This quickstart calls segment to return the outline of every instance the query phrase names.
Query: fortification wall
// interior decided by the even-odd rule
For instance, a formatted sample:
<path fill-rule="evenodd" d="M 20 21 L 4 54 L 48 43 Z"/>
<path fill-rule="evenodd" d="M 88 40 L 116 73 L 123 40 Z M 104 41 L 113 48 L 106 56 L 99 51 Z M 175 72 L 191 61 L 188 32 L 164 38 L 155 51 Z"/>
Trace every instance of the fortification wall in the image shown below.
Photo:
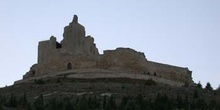
<path fill-rule="evenodd" d="M 63 71 L 68 69 L 67 67 L 69 62 L 71 65 L 71 69 L 86 68 L 99 68 L 117 71 L 132 73 L 144 73 L 142 72 L 147 70 L 144 66 L 148 63 L 146 63 L 145 55 L 144 54 L 140 52 L 135 52 L 137 51 L 127 48 L 118 48 L 115 50 L 109 50 L 105 51 L 103 55 L 98 56 L 94 57 L 95 56 L 79 55 L 73 55 L 63 52 L 62 48 L 57 50 L 54 44 L 55 43 L 49 43 L 53 41 L 50 40 L 48 41 L 44 41 L 42 47 L 45 46 L 45 48 L 40 48 L 42 52 L 41 57 L 46 58 L 43 62 L 37 62 L 39 63 L 33 67 L 35 68 L 31 68 L 30 72 L 34 71 L 36 73 L 35 76 L 46 74 L 53 72 Z M 51 50 L 49 51 L 43 51 L 45 50 Z"/>
<path fill-rule="evenodd" d="M 94 42 L 94 38 L 90 36 L 86 36 L 88 37 L 85 37 L 84 44 L 84 50 L 85 54 L 92 56 L 98 56 L 99 55 L 98 48 L 97 48 L 95 43 Z"/>
<path fill-rule="evenodd" d="M 57 46 L 57 43 L 59 42 L 57 42 L 55 37 L 53 35 L 52 37 L 51 35 L 50 40 L 43 41 L 39 42 L 38 47 L 38 64 L 40 64 L 50 62 L 53 57 L 57 57 L 59 54 L 61 50 L 60 51 L 60 47 Z"/>
<path fill-rule="evenodd" d="M 107 78 L 125 78 L 129 79 L 146 80 L 151 79 L 159 83 L 167 84 L 172 86 L 176 86 L 180 87 L 184 85 L 184 83 L 162 78 L 163 77 L 158 77 L 150 75 L 140 74 L 126 73 L 114 71 L 107 70 L 103 69 L 91 68 L 89 68 L 85 69 L 80 69 L 68 70 L 60 72 L 56 72 L 48 74 L 42 76 L 38 76 L 27 79 L 21 80 L 14 83 L 17 84 L 30 83 L 37 79 L 51 78 L 59 76 L 64 76 L 65 74 L 65 77 L 70 78 L 85 79 L 83 78 L 88 79 Z"/>
<path fill-rule="evenodd" d="M 51 73 L 62 72 L 62 71 L 78 69 L 87 69 L 96 67 L 96 60 L 94 58 L 83 56 L 79 56 L 75 57 L 67 55 L 65 56 L 60 55 L 62 56 L 58 57 L 60 56 L 56 57 L 54 56 L 49 59 L 51 60 L 45 63 L 42 63 L 34 64 L 30 69 L 23 77 L 23 79 L 27 79 L 33 77 L 39 76 L 43 76 Z"/>
<path fill-rule="evenodd" d="M 172 80 L 179 82 L 188 83 L 192 83 L 191 71 L 188 70 L 188 68 L 185 68 L 168 65 L 149 61 L 146 59 L 144 54 L 128 48 L 118 48 L 115 50 L 110 50 L 104 51 L 104 53 L 101 57 L 99 61 L 97 62 L 97 66 L 98 68 L 107 69 L 120 72 L 134 73 L 137 74 L 143 74 L 151 76 L 155 76 L 167 79 Z"/>
<path fill-rule="evenodd" d="M 115 50 L 110 50 L 104 51 L 104 54 L 97 57 L 93 57 L 85 55 L 80 55 L 74 56 L 69 54 L 63 53 L 62 53 L 60 49 L 52 49 L 52 52 L 47 54 L 47 55 L 51 56 L 50 57 L 46 62 L 37 64 L 32 67 L 29 72 L 29 75 L 33 77 L 33 70 L 35 74 L 34 76 L 39 76 L 45 74 L 53 73 L 61 71 L 65 71 L 69 69 L 73 70 L 74 69 L 82 69 L 97 68 L 114 71 L 117 72 L 121 72 L 130 74 L 130 73 L 134 74 L 150 76 L 155 76 L 169 80 L 172 80 L 178 82 L 191 84 L 192 82 L 191 71 L 190 71 L 186 68 L 179 67 L 163 64 L 150 61 L 148 61 L 143 53 L 135 51 L 135 50 L 127 48 L 118 48 Z M 26 79 L 27 77 L 28 75 L 26 75 Z"/>
<path fill-rule="evenodd" d="M 118 48 L 115 50 L 110 50 L 104 51 L 104 53 L 97 62 L 97 67 L 99 68 L 108 69 L 116 71 L 127 72 L 138 73 L 145 70 L 143 69 L 145 69 L 143 65 L 147 64 L 146 63 L 146 61 L 144 53 L 138 52 L 132 49 L 126 48 Z"/>
<path fill-rule="evenodd" d="M 162 77 L 167 79 L 171 79 L 175 81 L 183 82 L 188 83 L 192 83 L 191 71 L 188 70 L 188 68 L 178 67 L 165 64 L 158 63 L 150 61 L 148 61 L 146 67 L 147 69 L 148 67 L 148 71 L 149 73 L 147 74 L 155 75 L 159 77 Z"/>

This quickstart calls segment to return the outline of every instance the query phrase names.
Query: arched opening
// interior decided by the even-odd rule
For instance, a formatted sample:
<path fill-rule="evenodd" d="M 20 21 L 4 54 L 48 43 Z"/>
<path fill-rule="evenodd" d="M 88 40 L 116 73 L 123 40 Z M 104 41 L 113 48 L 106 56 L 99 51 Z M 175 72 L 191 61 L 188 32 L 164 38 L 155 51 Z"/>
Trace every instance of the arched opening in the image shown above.
<path fill-rule="evenodd" d="M 35 70 L 32 70 L 31 73 L 32 76 L 35 76 L 35 72 L 36 74 Z"/>
<path fill-rule="evenodd" d="M 33 75 L 34 77 L 35 75 L 35 70 L 32 71 Z"/>
<path fill-rule="evenodd" d="M 72 69 L 72 64 L 70 63 L 67 64 L 67 69 L 70 70 Z"/>

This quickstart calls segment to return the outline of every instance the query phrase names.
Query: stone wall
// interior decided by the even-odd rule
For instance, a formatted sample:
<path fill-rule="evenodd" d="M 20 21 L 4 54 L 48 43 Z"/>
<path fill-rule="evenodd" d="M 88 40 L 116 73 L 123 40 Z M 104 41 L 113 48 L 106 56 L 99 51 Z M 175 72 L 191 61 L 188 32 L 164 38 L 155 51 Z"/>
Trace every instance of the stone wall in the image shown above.
<path fill-rule="evenodd" d="M 56 72 L 40 76 L 38 76 L 22 80 L 16 81 L 15 84 L 19 84 L 30 83 L 37 79 L 44 79 L 53 78 L 59 76 L 65 76 L 67 78 L 72 78 L 83 79 L 83 78 L 88 79 L 92 79 L 109 78 L 124 78 L 129 79 L 146 80 L 151 79 L 159 83 L 168 84 L 166 85 L 176 86 L 180 87 L 184 85 L 184 83 L 182 82 L 175 81 L 168 79 L 164 79 L 164 78 L 151 75 L 140 74 L 126 73 L 114 71 L 112 71 L 104 69 L 90 68 L 86 68 L 88 69 L 81 69 L 67 70 L 60 72 Z"/>
<path fill-rule="evenodd" d="M 98 48 L 97 48 L 95 43 L 94 42 L 94 38 L 90 36 L 86 36 L 88 37 L 85 37 L 84 44 L 84 50 L 85 54 L 92 56 L 95 56 L 99 55 Z"/>
<path fill-rule="evenodd" d="M 97 68 L 99 68 L 111 70 L 120 72 L 124 72 L 138 74 L 142 74 L 160 77 L 167 79 L 170 79 L 178 82 L 191 83 L 192 83 L 191 71 L 188 70 L 188 68 L 185 68 L 173 66 L 165 64 L 158 63 L 150 61 L 148 61 L 145 57 L 144 53 L 138 52 L 134 50 L 127 48 L 118 48 L 115 50 L 110 50 L 104 51 L 104 53 L 101 57 L 97 62 Z"/>
<path fill-rule="evenodd" d="M 118 72 L 128 73 L 150 76 L 154 76 L 183 83 L 188 83 L 190 84 L 194 82 L 192 82 L 191 71 L 190 71 L 186 68 L 179 67 L 148 61 L 145 57 L 144 53 L 138 52 L 132 49 L 126 48 L 118 48 L 115 50 L 108 50 L 104 51 L 104 54 L 97 57 L 95 57 L 84 55 L 72 56 L 74 55 L 65 54 L 57 50 L 51 53 L 56 53 L 56 55 L 51 55 L 49 59 L 47 59 L 47 62 L 41 63 L 39 63 L 33 66 L 28 73 L 30 73 L 23 77 L 28 79 L 28 76 L 33 77 L 33 71 L 35 74 L 35 76 L 38 76 L 55 72 L 64 71 L 68 70 L 68 66 L 69 62 L 71 65 L 71 69 L 85 69 L 96 68 L 108 70 Z"/>
<path fill-rule="evenodd" d="M 162 77 L 167 79 L 171 79 L 175 81 L 183 82 L 188 83 L 192 83 L 192 78 L 191 74 L 192 72 L 187 68 L 180 67 L 168 65 L 167 64 L 163 64 L 150 61 L 147 61 L 147 63 L 146 68 L 148 69 L 147 74 L 154 75 L 159 76 L 157 77 Z"/>
<path fill-rule="evenodd" d="M 138 73 L 136 72 L 144 71 L 144 66 L 142 66 L 146 64 L 146 61 L 144 53 L 138 52 L 132 49 L 126 48 L 118 48 L 115 50 L 108 50 L 104 51 L 104 53 L 100 58 L 98 62 L 97 60 L 97 67 L 102 68 L 114 70 L 118 71 L 129 72 Z"/>
<path fill-rule="evenodd" d="M 53 35 L 52 37 L 51 35 L 50 40 L 43 41 L 39 42 L 38 49 L 38 63 L 46 63 L 50 61 L 52 57 L 57 56 L 59 54 L 60 48 L 57 48 L 57 43 L 59 42 L 57 42 L 55 37 Z"/>

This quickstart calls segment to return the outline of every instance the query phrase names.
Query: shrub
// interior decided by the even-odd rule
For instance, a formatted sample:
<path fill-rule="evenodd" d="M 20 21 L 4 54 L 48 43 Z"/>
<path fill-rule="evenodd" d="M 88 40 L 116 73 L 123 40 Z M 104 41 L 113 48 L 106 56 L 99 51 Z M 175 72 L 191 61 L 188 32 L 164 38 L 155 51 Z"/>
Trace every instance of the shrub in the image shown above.
<path fill-rule="evenodd" d="M 18 105 L 19 109 L 26 109 L 28 107 L 28 103 L 26 95 L 26 93 L 25 93 L 21 96 L 20 97 L 18 101 Z"/>
<path fill-rule="evenodd" d="M 157 84 L 156 83 L 153 79 L 150 79 L 146 80 L 144 84 L 148 86 L 152 86 Z"/>
<path fill-rule="evenodd" d="M 184 87 L 189 87 L 189 83 L 187 82 L 185 82 L 184 85 Z"/>
<path fill-rule="evenodd" d="M 216 90 L 220 92 L 220 84 L 219 86 Z"/>
<path fill-rule="evenodd" d="M 200 80 L 197 85 L 198 88 L 202 88 L 202 86 L 200 82 Z"/>
<path fill-rule="evenodd" d="M 41 95 L 34 101 L 33 105 L 35 109 L 36 110 L 44 110 L 44 100 L 43 95 Z"/>
<path fill-rule="evenodd" d="M 8 107 L 17 107 L 17 102 L 18 104 L 16 96 L 13 94 L 11 94 L 8 104 Z"/>
<path fill-rule="evenodd" d="M 61 83 L 61 81 L 59 77 L 56 82 L 57 83 Z"/>
<path fill-rule="evenodd" d="M 208 82 L 205 88 L 206 89 L 212 91 L 213 89 L 210 83 Z"/>
<path fill-rule="evenodd" d="M 125 89 L 125 85 L 123 85 L 122 84 L 121 89 Z"/>
<path fill-rule="evenodd" d="M 45 81 L 41 79 L 37 79 L 33 82 L 35 82 L 35 84 L 45 84 Z"/>
<path fill-rule="evenodd" d="M 195 99 L 199 98 L 199 94 L 197 88 L 194 92 L 193 98 Z"/>
<path fill-rule="evenodd" d="M 107 101 L 106 104 L 105 108 L 103 109 L 108 110 L 115 110 L 116 108 L 116 101 L 114 96 L 110 96 Z"/>

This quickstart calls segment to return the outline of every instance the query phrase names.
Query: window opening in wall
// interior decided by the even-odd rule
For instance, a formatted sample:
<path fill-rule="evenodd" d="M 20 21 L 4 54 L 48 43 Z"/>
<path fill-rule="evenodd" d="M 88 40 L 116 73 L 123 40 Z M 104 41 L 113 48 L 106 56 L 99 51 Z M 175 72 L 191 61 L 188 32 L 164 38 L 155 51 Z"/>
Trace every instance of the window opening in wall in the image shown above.
<path fill-rule="evenodd" d="M 32 74 L 34 77 L 35 75 L 35 71 L 33 69 Z"/>
<path fill-rule="evenodd" d="M 72 69 L 72 64 L 70 63 L 67 64 L 67 69 L 70 70 Z"/>
<path fill-rule="evenodd" d="M 56 42 L 56 47 L 57 49 L 62 48 L 62 45 L 60 43 Z"/>

